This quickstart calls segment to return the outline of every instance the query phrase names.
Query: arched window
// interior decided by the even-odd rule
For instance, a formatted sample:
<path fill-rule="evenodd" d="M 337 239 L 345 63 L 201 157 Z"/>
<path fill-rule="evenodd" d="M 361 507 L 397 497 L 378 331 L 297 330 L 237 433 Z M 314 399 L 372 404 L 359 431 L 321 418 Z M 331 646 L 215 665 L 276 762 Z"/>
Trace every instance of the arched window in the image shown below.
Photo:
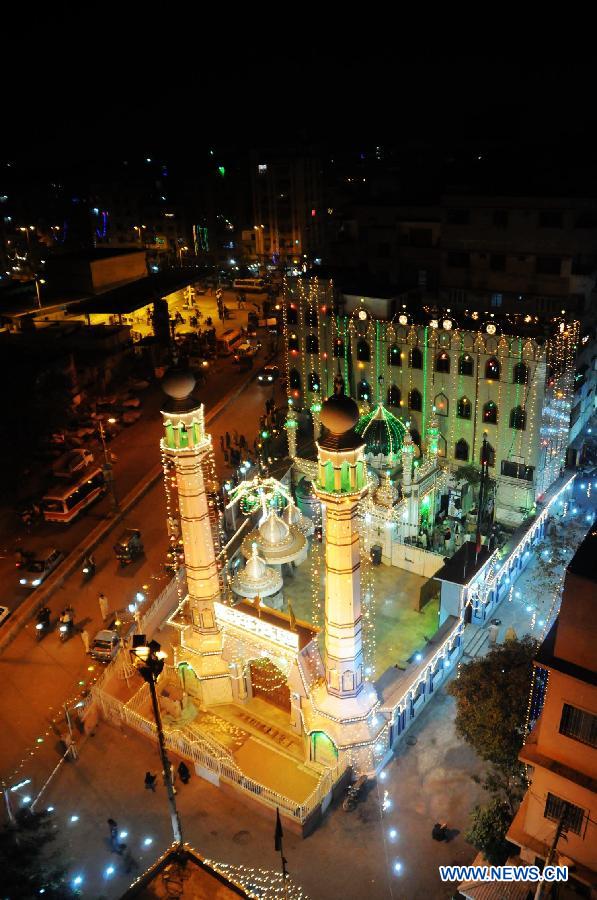
<path fill-rule="evenodd" d="M 423 359 L 422 354 L 419 348 L 416 347 L 411 350 L 409 363 L 411 369 L 422 369 L 423 365 Z"/>
<path fill-rule="evenodd" d="M 297 309 L 295 305 L 291 304 L 287 309 L 287 324 L 292 325 L 297 324 L 298 318 L 298 313 Z"/>
<path fill-rule="evenodd" d="M 364 338 L 360 338 L 357 344 L 357 360 L 365 362 L 370 362 L 370 348 L 368 342 Z"/>
<path fill-rule="evenodd" d="M 401 400 L 401 393 L 399 389 L 396 385 L 391 385 L 387 393 L 387 404 L 390 406 L 399 407 Z"/>
<path fill-rule="evenodd" d="M 421 436 L 418 430 L 414 428 L 410 429 L 410 434 L 413 442 L 417 447 L 421 448 Z"/>
<path fill-rule="evenodd" d="M 486 445 L 487 463 L 489 467 L 495 467 L 495 449 L 488 442 Z M 483 465 L 483 445 L 482 443 L 480 453 L 480 464 Z"/>
<path fill-rule="evenodd" d="M 442 458 L 446 458 L 447 452 L 447 442 L 445 438 L 442 434 L 438 434 L 438 456 Z"/>
<path fill-rule="evenodd" d="M 435 361 L 435 371 L 441 373 L 450 373 L 450 357 L 446 351 L 442 351 L 437 357 Z"/>
<path fill-rule="evenodd" d="M 288 339 L 288 347 L 289 351 L 298 351 L 299 347 L 299 341 L 297 335 L 293 333 Z"/>
<path fill-rule="evenodd" d="M 409 394 L 408 403 L 410 409 L 416 411 L 422 411 L 422 398 L 421 393 L 416 389 L 412 389 Z"/>
<path fill-rule="evenodd" d="M 459 361 L 459 374 L 465 376 L 473 376 L 474 372 L 474 362 L 473 358 L 470 354 L 466 353 L 461 355 Z"/>
<path fill-rule="evenodd" d="M 387 353 L 387 357 L 388 365 L 392 366 L 397 367 L 401 366 L 401 355 L 399 346 L 393 343 L 388 349 Z"/>
<path fill-rule="evenodd" d="M 309 376 L 309 390 L 313 392 L 319 391 L 320 385 L 320 381 L 318 373 L 312 371 Z"/>
<path fill-rule="evenodd" d="M 514 366 L 513 371 L 513 383 L 518 384 L 526 384 L 528 380 L 528 368 L 524 363 L 520 362 Z"/>
<path fill-rule="evenodd" d="M 317 328 L 317 311 L 315 308 L 309 307 L 306 313 L 306 323 L 308 327 L 313 328 Z"/>
<path fill-rule="evenodd" d="M 497 424 L 498 410 L 496 404 L 492 401 L 488 401 L 483 407 L 482 416 L 482 422 L 487 423 Z"/>
<path fill-rule="evenodd" d="M 363 379 L 358 383 L 357 387 L 357 391 L 358 399 L 362 401 L 369 401 L 371 398 L 371 392 L 370 387 L 367 381 Z"/>
<path fill-rule="evenodd" d="M 510 428 L 518 430 L 526 430 L 526 412 L 520 405 L 511 410 L 510 417 Z"/>
<path fill-rule="evenodd" d="M 344 358 L 345 346 L 344 341 L 340 338 L 334 339 L 333 350 L 333 356 L 336 358 Z"/>
<path fill-rule="evenodd" d="M 498 361 L 495 357 L 491 357 L 491 358 L 487 360 L 485 368 L 485 378 L 492 380 L 498 380 L 500 377 L 500 365 Z"/>
<path fill-rule="evenodd" d="M 289 384 L 290 388 L 301 390 L 301 377 L 299 371 L 296 369 L 291 369 L 289 373 Z"/>
<path fill-rule="evenodd" d="M 457 405 L 457 416 L 458 418 L 470 420 L 471 418 L 471 403 L 466 396 L 459 398 Z"/>
<path fill-rule="evenodd" d="M 318 336 L 312 334 L 308 334 L 306 340 L 306 352 L 310 354 L 317 354 L 319 350 Z"/>
<path fill-rule="evenodd" d="M 449 403 L 448 399 L 445 394 L 441 393 L 435 397 L 434 402 L 435 412 L 440 416 L 449 416 Z"/>
<path fill-rule="evenodd" d="M 468 461 L 469 457 L 469 444 L 465 439 L 461 438 L 456 442 L 455 449 L 455 459 L 462 461 Z"/>

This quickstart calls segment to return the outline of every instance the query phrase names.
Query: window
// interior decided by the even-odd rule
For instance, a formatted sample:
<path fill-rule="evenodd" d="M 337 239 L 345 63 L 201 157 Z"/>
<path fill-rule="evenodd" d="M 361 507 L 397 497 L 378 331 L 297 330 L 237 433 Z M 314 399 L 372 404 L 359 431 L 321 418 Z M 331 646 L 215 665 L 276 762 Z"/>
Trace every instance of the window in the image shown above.
<path fill-rule="evenodd" d="M 484 423 L 488 423 L 497 424 L 497 418 L 498 412 L 496 404 L 492 401 L 488 401 L 483 407 L 482 419 Z"/>
<path fill-rule="evenodd" d="M 435 397 L 434 402 L 435 412 L 440 416 L 448 416 L 449 412 L 449 403 L 448 399 L 445 394 L 441 393 Z"/>
<path fill-rule="evenodd" d="M 438 356 L 435 361 L 435 371 L 441 373 L 450 373 L 450 358 L 448 354 L 443 350 Z"/>
<path fill-rule="evenodd" d="M 520 405 L 511 410 L 510 417 L 510 428 L 518 430 L 526 430 L 526 412 Z"/>
<path fill-rule="evenodd" d="M 287 324 L 297 324 L 298 318 L 298 313 L 295 305 L 290 305 L 287 309 Z"/>
<path fill-rule="evenodd" d="M 318 373 L 312 372 L 309 376 L 309 390 L 313 392 L 319 391 L 320 386 L 320 382 Z"/>
<path fill-rule="evenodd" d="M 357 391 L 358 399 L 362 401 L 367 401 L 371 399 L 371 392 L 370 387 L 367 381 L 363 379 L 358 383 L 357 387 Z"/>
<path fill-rule="evenodd" d="M 447 442 L 444 436 L 440 433 L 438 436 L 438 456 L 441 458 L 446 458 L 447 454 Z"/>
<path fill-rule="evenodd" d="M 502 304 L 503 295 L 500 293 L 493 293 L 491 296 L 491 306 L 495 308 L 496 307 L 500 307 Z"/>
<path fill-rule="evenodd" d="M 544 814 L 544 817 L 553 821 L 557 821 L 563 818 L 565 828 L 577 834 L 581 833 L 585 813 L 583 809 L 560 798 L 548 791 Z"/>
<path fill-rule="evenodd" d="M 528 368 L 524 363 L 520 362 L 514 366 L 513 371 L 513 383 L 518 384 L 526 384 L 528 380 Z"/>
<path fill-rule="evenodd" d="M 493 357 L 486 361 L 485 372 L 485 378 L 489 380 L 499 380 L 500 376 L 500 365 L 498 361 L 495 357 Z"/>
<path fill-rule="evenodd" d="M 343 358 L 345 350 L 345 345 L 343 340 L 339 338 L 334 340 L 333 349 L 333 356 L 336 358 Z"/>
<path fill-rule="evenodd" d="M 414 411 L 422 411 L 422 398 L 421 394 L 417 389 L 413 389 L 409 394 L 408 404 L 410 409 Z"/>
<path fill-rule="evenodd" d="M 446 220 L 447 224 L 458 225 L 468 225 L 470 221 L 470 211 L 466 209 L 448 209 L 446 215 Z"/>
<path fill-rule="evenodd" d="M 301 378 L 299 372 L 295 369 L 291 369 L 289 373 L 289 383 L 291 388 L 301 390 Z"/>
<path fill-rule="evenodd" d="M 569 704 L 564 704 L 559 729 L 560 733 L 597 749 L 597 716 L 579 709 Z"/>
<path fill-rule="evenodd" d="M 420 448 L 421 446 L 421 436 L 417 429 L 411 428 L 410 432 L 412 440 L 415 445 Z"/>
<path fill-rule="evenodd" d="M 318 339 L 316 335 L 308 334 L 306 340 L 306 352 L 310 354 L 317 354 L 319 349 Z"/>
<path fill-rule="evenodd" d="M 492 445 L 486 442 L 486 459 L 488 467 L 495 467 L 495 450 Z M 482 443 L 480 453 L 480 464 L 483 465 L 484 461 L 483 454 L 484 452 Z"/>
<path fill-rule="evenodd" d="M 369 345 L 366 340 L 360 339 L 357 344 L 357 360 L 365 362 L 370 362 L 370 349 Z"/>
<path fill-rule="evenodd" d="M 468 461 L 469 457 L 469 446 L 468 442 L 464 439 L 460 439 L 456 442 L 455 449 L 455 459 L 462 461 Z"/>
<path fill-rule="evenodd" d="M 469 264 L 469 253 L 465 252 L 460 252 L 452 251 L 447 253 L 447 265 L 451 268 L 468 268 Z"/>
<path fill-rule="evenodd" d="M 388 349 L 387 357 L 388 365 L 397 367 L 401 366 L 401 355 L 399 346 L 393 343 Z"/>
<path fill-rule="evenodd" d="M 306 313 L 306 323 L 308 327 L 313 328 L 317 328 L 317 312 L 315 308 L 309 307 Z"/>
<path fill-rule="evenodd" d="M 457 405 L 457 417 L 462 419 L 471 420 L 471 409 L 472 409 L 470 400 L 466 397 L 463 397 L 458 400 Z"/>
<path fill-rule="evenodd" d="M 563 223 L 563 213 L 559 210 L 544 210 L 539 213 L 539 227 L 561 228 Z"/>
<path fill-rule="evenodd" d="M 387 395 L 387 404 L 390 406 L 399 407 L 401 402 L 401 394 L 400 390 L 396 385 L 392 385 L 388 390 Z"/>
<path fill-rule="evenodd" d="M 292 334 L 288 340 L 288 347 L 289 351 L 298 351 L 299 347 L 299 341 L 296 334 Z"/>
<path fill-rule="evenodd" d="M 474 372 L 474 363 L 473 358 L 470 354 L 466 353 L 461 356 L 459 360 L 459 374 L 466 376 L 473 376 Z"/>
<path fill-rule="evenodd" d="M 493 271 L 505 271 L 506 267 L 506 258 L 504 254 L 490 254 L 490 269 Z"/>
<path fill-rule="evenodd" d="M 558 257 L 536 257 L 535 270 L 537 274 L 556 275 L 560 276 L 561 268 L 561 259 Z"/>
<path fill-rule="evenodd" d="M 493 224 L 495 227 L 504 228 L 508 227 L 509 216 L 509 212 L 506 210 L 494 210 L 493 215 Z"/>
<path fill-rule="evenodd" d="M 416 347 L 411 350 L 410 355 L 410 368 L 415 369 L 422 369 L 423 365 L 423 359 L 422 354 L 419 348 Z"/>
<path fill-rule="evenodd" d="M 534 467 L 525 465 L 524 463 L 519 463 L 506 460 L 502 460 L 501 465 L 501 474 L 508 477 L 520 479 L 520 480 L 533 481 L 534 475 Z"/>

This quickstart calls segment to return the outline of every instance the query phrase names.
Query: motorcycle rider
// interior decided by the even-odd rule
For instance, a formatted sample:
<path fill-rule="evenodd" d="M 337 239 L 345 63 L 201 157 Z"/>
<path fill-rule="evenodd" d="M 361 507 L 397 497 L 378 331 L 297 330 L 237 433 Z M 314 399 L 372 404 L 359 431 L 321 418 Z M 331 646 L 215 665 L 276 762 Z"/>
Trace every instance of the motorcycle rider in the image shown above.
<path fill-rule="evenodd" d="M 60 619 L 60 625 L 66 627 L 67 633 L 69 633 L 72 631 L 74 623 L 73 616 L 73 609 L 69 606 L 64 609 L 61 614 Z"/>
<path fill-rule="evenodd" d="M 96 563 L 93 555 L 90 553 L 85 557 L 83 565 L 83 573 L 90 577 L 95 574 L 96 568 Z"/>
<path fill-rule="evenodd" d="M 45 627 L 49 626 L 51 613 L 49 608 L 44 606 L 45 607 L 40 608 L 37 614 L 37 622 Z"/>

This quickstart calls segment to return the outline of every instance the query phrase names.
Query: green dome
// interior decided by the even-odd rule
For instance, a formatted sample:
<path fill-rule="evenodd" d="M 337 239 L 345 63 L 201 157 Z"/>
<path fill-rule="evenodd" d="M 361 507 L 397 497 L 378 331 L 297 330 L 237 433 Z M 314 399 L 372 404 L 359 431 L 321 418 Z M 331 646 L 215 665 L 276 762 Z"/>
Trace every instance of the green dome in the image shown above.
<path fill-rule="evenodd" d="M 406 428 L 402 421 L 387 410 L 380 402 L 374 410 L 360 417 L 354 429 L 366 442 L 366 452 L 374 455 L 395 456 L 400 453 L 406 431 Z"/>

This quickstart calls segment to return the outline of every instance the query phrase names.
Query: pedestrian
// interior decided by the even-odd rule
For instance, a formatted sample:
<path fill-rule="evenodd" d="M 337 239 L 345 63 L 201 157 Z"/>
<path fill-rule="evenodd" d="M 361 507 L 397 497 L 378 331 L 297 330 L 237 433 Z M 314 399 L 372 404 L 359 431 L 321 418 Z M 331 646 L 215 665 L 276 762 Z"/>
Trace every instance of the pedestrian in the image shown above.
<path fill-rule="evenodd" d="M 182 783 L 186 785 L 189 782 L 191 774 L 189 769 L 185 763 L 181 761 L 178 767 L 178 775 Z"/>
<path fill-rule="evenodd" d="M 245 437 L 242 433 L 239 438 L 239 442 L 241 449 L 247 449 L 247 442 Z"/>
<path fill-rule="evenodd" d="M 225 438 L 226 448 L 230 450 L 231 444 L 231 439 L 230 434 L 227 430 L 225 434 Z"/>
<path fill-rule="evenodd" d="M 139 865 L 132 855 L 130 850 L 126 849 L 123 856 L 121 865 L 121 869 L 122 873 L 128 875 L 134 870 L 139 871 Z"/>
<path fill-rule="evenodd" d="M 238 432 L 235 428 L 233 431 L 233 437 L 234 443 L 237 447 L 239 444 L 239 436 Z"/>
<path fill-rule="evenodd" d="M 98 598 L 101 616 L 104 623 L 106 621 L 109 615 L 109 603 L 107 597 L 101 591 Z"/>
<path fill-rule="evenodd" d="M 446 528 L 443 533 L 444 545 L 444 547 L 447 554 L 449 551 L 450 545 L 451 533 L 449 528 Z"/>
<path fill-rule="evenodd" d="M 220 447 L 223 452 L 224 449 L 224 435 L 220 435 Z"/>
<path fill-rule="evenodd" d="M 90 637 L 88 631 L 85 629 L 83 629 L 80 634 L 85 650 L 85 653 L 88 654 L 90 647 Z"/>
<path fill-rule="evenodd" d="M 126 844 L 124 844 L 119 841 L 118 830 L 118 826 L 115 820 L 110 817 L 107 821 L 110 831 L 110 843 L 112 851 L 121 855 L 126 848 Z"/>
<path fill-rule="evenodd" d="M 157 776 L 153 775 L 148 770 L 145 775 L 145 788 L 154 792 L 155 793 L 156 784 Z"/>

